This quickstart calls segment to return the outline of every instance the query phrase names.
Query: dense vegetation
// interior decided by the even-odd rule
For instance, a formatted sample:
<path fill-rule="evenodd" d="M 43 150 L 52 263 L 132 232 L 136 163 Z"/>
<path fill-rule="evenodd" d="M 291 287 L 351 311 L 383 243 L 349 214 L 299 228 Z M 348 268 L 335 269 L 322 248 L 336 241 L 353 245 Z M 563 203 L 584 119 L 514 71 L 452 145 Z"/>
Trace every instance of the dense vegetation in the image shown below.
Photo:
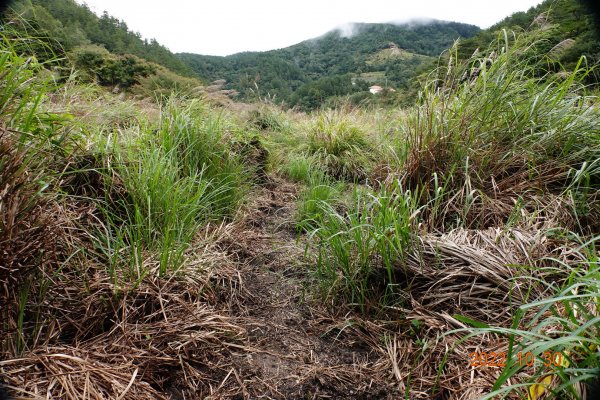
<path fill-rule="evenodd" d="M 140 33 L 131 31 L 125 22 L 111 16 L 105 11 L 99 18 L 85 4 L 81 5 L 72 0 L 17 0 L 10 3 L 14 10 L 30 23 L 38 34 L 44 34 L 58 41 L 61 47 L 68 52 L 78 47 L 91 44 L 101 46 L 115 55 L 131 54 L 149 61 L 163 66 L 173 71 L 186 76 L 192 75 L 190 68 L 179 60 L 173 53 L 153 39 L 149 40 L 141 38 Z"/>
<path fill-rule="evenodd" d="M 63 1 L 17 0 L 13 7 L 37 29 L 60 42 L 54 53 L 66 52 L 75 56 L 77 68 L 98 82 L 123 88 L 150 79 L 142 79 L 150 75 L 159 83 L 147 84 L 145 95 L 161 86 L 179 90 L 188 90 L 198 84 L 179 80 L 171 71 L 184 76 L 194 75 L 206 82 L 225 79 L 224 88 L 238 94 L 237 100 L 246 101 L 268 100 L 307 110 L 335 105 L 348 100 L 353 104 L 404 105 L 414 101 L 417 91 L 416 77 L 427 73 L 435 66 L 436 58 L 458 38 L 463 39 L 459 50 L 461 58 L 469 57 L 476 49 L 484 48 L 504 28 L 520 31 L 528 29 L 532 22 L 553 32 L 546 41 L 548 67 L 560 72 L 561 65 L 573 69 L 581 55 L 586 55 L 591 65 L 599 58 L 600 44 L 588 8 L 575 0 L 548 0 L 525 12 L 519 12 L 482 31 L 472 25 L 437 21 L 396 25 L 390 24 L 352 24 L 350 37 L 338 29 L 321 36 L 283 49 L 257 53 L 242 53 L 224 57 L 183 54 L 174 55 L 155 40 L 142 39 L 139 33 L 131 32 L 125 23 L 105 13 L 99 18 L 85 6 L 78 5 L 73 0 Z M 387 92 L 383 96 L 372 97 L 366 88 L 374 84 L 395 89 L 397 93 Z M 592 73 L 587 82 L 594 82 L 598 79 Z M 159 70 L 141 59 L 161 66 Z"/>
<path fill-rule="evenodd" d="M 590 63 L 593 64 L 600 59 L 600 33 L 597 29 L 589 9 L 579 1 L 571 0 L 548 0 L 524 12 L 517 12 L 471 38 L 463 41 L 461 52 L 461 56 L 469 56 L 478 48 L 485 48 L 500 30 L 504 28 L 519 31 L 527 30 L 533 25 L 552 31 L 545 40 L 545 50 L 549 56 L 549 60 L 571 69 L 577 64 L 581 55 L 585 55 Z"/>
<path fill-rule="evenodd" d="M 341 30 L 335 30 L 313 39 L 282 49 L 257 53 L 242 53 L 224 57 L 183 54 L 178 55 L 200 76 L 208 80 L 224 79 L 229 82 L 228 86 L 239 91 L 244 99 L 257 97 L 257 90 L 264 96 L 275 98 L 276 102 L 283 101 L 290 105 L 298 105 L 305 109 L 311 109 L 319 105 L 328 97 L 345 95 L 356 92 L 365 91 L 364 87 L 344 89 L 335 93 L 325 87 L 331 84 L 331 79 L 344 79 L 346 85 L 350 85 L 350 75 L 361 78 L 366 74 L 375 72 L 375 79 L 369 79 L 372 84 L 389 85 L 393 87 L 406 87 L 416 68 L 430 56 L 436 57 L 460 37 L 471 37 L 480 30 L 475 26 L 451 22 L 434 21 L 426 23 L 400 24 L 352 24 L 352 36 L 345 36 Z M 404 50 L 403 53 L 373 60 L 379 52 L 389 48 L 390 44 Z"/>
<path fill-rule="evenodd" d="M 241 99 L 254 99 L 267 96 L 305 110 L 335 103 L 335 97 L 349 98 L 356 103 L 366 99 L 372 100 L 366 93 L 364 87 L 349 87 L 347 82 L 342 83 L 336 93 L 326 88 L 334 79 L 347 78 L 349 74 L 354 78 L 369 83 L 401 89 L 401 93 L 393 97 L 392 103 L 401 104 L 407 97 L 414 101 L 414 81 L 417 76 L 433 68 L 436 57 L 457 39 L 462 37 L 463 43 L 459 49 L 461 57 L 466 58 L 478 49 L 483 49 L 504 28 L 520 31 L 527 30 L 532 23 L 552 30 L 545 43 L 549 61 L 557 72 L 562 66 L 574 68 L 581 55 L 586 55 L 591 65 L 600 57 L 600 42 L 589 9 L 576 0 L 548 0 L 525 12 L 519 12 L 482 31 L 473 26 L 456 23 L 435 22 L 415 25 L 365 24 L 354 24 L 352 37 L 345 37 L 341 31 L 332 31 L 322 36 L 287 48 L 260 53 L 244 53 L 223 57 L 182 54 L 178 55 L 201 76 L 208 80 L 225 79 L 229 87 L 241 93 Z M 404 52 L 389 52 L 390 47 L 398 47 Z M 591 76 L 587 82 L 594 82 L 598 79 Z"/>
<path fill-rule="evenodd" d="M 40 60 L 60 60 L 54 63 L 53 70 L 58 79 L 69 79 L 71 75 L 71 68 L 76 66 L 79 80 L 83 82 L 94 82 L 117 91 L 125 90 L 146 96 L 167 95 L 174 91 L 185 93 L 193 92 L 201 85 L 201 81 L 194 77 L 193 71 L 166 48 L 154 40 L 142 39 L 140 34 L 131 32 L 125 23 L 105 13 L 98 18 L 86 5 L 80 5 L 72 0 L 54 0 L 50 1 L 28 0 L 16 0 L 10 3 L 11 8 L 2 18 L 14 28 L 4 33 L 8 35 L 25 36 L 34 36 L 42 38 L 43 45 L 32 43 L 37 48 L 36 55 Z M 18 20 L 12 19 L 15 14 L 22 18 Z"/>
<path fill-rule="evenodd" d="M 232 398 L 430 398 L 595 399 L 590 384 L 600 376 L 600 105 L 593 75 L 597 66 L 593 54 L 555 61 L 557 34 L 574 21 L 563 14 L 540 21 L 532 10 L 526 29 L 500 30 L 476 53 L 470 49 L 488 33 L 450 47 L 424 77 L 414 102 L 404 107 L 361 107 L 331 100 L 359 94 L 366 86 L 341 64 L 300 83 L 290 98 L 315 96 L 332 106 L 307 113 L 281 108 L 268 99 L 253 105 L 225 103 L 204 93 L 171 94 L 172 85 L 153 78 L 161 66 L 133 54 L 116 54 L 94 43 L 68 48 L 65 59 L 55 39 L 30 35 L 35 23 L 14 17 L 3 22 L 0 37 L 0 375 L 10 393 L 22 397 L 107 399 Z M 364 56 L 367 67 L 394 60 L 413 60 L 413 53 L 387 45 Z M 114 84 L 127 89 L 114 94 Z M 257 98 L 266 99 L 259 84 Z"/>

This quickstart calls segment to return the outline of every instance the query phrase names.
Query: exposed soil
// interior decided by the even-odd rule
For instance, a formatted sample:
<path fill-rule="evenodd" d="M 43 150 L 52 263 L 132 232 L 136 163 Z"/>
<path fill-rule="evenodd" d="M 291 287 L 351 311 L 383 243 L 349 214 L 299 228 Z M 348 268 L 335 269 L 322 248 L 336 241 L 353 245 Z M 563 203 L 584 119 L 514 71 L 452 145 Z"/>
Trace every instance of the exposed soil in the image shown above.
<path fill-rule="evenodd" d="M 349 314 L 336 316 L 314 297 L 315 291 L 310 289 L 313 283 L 304 256 L 304 241 L 295 231 L 293 225 L 297 192 L 297 187 L 277 178 L 270 178 L 269 182 L 260 188 L 249 206 L 243 222 L 248 237 L 226 243 L 227 249 L 238 257 L 242 287 L 239 298 L 230 308 L 231 317 L 247 331 L 245 343 L 229 355 L 232 371 L 213 394 L 217 399 L 225 391 L 231 394 L 233 387 L 238 385 L 242 398 L 304 399 L 326 398 L 345 399 L 367 398 L 372 399 L 398 398 L 401 394 L 382 379 L 381 368 L 376 368 L 383 354 L 373 350 L 377 332 L 367 333 L 359 317 Z"/>

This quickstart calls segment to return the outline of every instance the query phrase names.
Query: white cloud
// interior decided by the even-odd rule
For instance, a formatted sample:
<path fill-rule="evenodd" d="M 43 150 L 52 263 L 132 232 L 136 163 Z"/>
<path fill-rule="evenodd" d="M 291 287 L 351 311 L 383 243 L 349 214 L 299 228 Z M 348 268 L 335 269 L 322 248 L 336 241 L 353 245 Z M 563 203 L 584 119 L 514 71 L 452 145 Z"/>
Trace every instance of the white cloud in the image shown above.
<path fill-rule="evenodd" d="M 239 0 L 199 1 L 179 0 L 162 1 L 154 0 L 84 0 L 98 14 L 105 10 L 110 14 L 126 21 L 130 29 L 140 32 L 144 37 L 155 38 L 174 52 L 190 52 L 204 54 L 224 55 L 244 51 L 259 51 L 285 47 L 322 34 L 336 27 L 351 27 L 350 22 L 373 22 L 404 21 L 417 18 L 430 18 L 469 23 L 483 27 L 487 27 L 516 11 L 524 11 L 542 1 L 538 0 L 505 0 L 500 2 L 484 0 L 459 0 L 455 1 L 439 0 L 373 0 L 367 1 L 345 0 L 306 0 L 302 2 L 290 2 L 282 0 Z"/>

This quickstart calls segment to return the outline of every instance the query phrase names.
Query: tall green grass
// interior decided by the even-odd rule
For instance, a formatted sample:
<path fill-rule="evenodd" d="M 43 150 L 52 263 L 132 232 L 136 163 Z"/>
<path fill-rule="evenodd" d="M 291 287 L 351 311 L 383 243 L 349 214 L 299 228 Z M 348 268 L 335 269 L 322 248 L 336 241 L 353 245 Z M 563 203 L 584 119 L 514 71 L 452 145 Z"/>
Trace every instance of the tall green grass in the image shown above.
<path fill-rule="evenodd" d="M 446 65 L 437 69 L 421 92 L 419 104 L 409 116 L 403 130 L 405 135 L 397 141 L 395 152 L 403 162 L 408 180 L 412 187 L 425 188 L 422 205 L 443 194 L 447 208 L 436 223 L 437 227 L 458 219 L 463 226 L 484 227 L 505 220 L 507 207 L 517 195 L 529 197 L 539 192 L 562 193 L 570 184 L 575 171 L 583 168 L 596 187 L 600 177 L 600 126 L 594 97 L 589 96 L 584 81 L 593 69 L 586 65 L 587 60 L 583 57 L 574 70 L 557 72 L 547 69 L 546 58 L 542 51 L 545 32 L 530 32 L 517 35 L 504 32 L 487 52 L 475 54 L 470 60 L 459 61 L 455 47 L 449 52 Z M 488 215 L 497 217 L 483 221 L 484 208 L 488 208 Z M 439 192 L 440 187 L 445 188 L 444 194 Z"/>
<path fill-rule="evenodd" d="M 104 158 L 112 160 L 104 174 L 107 185 L 121 185 L 123 189 L 117 200 L 107 198 L 103 209 L 108 222 L 102 239 L 112 263 L 121 264 L 139 280 L 147 270 L 143 265 L 146 252 L 156 252 L 159 263 L 159 273 L 164 275 L 167 271 L 180 267 L 185 259 L 184 255 L 200 226 L 210 220 L 219 220 L 232 215 L 243 196 L 249 175 L 238 157 L 231 152 L 231 140 L 225 137 L 225 126 L 221 116 L 195 101 L 184 102 L 173 99 L 163 109 L 158 127 L 140 125 L 137 129 L 122 132 L 124 138 L 114 134 L 111 140 L 103 145 Z M 111 187 L 106 187 L 106 193 L 111 193 Z M 124 259 L 116 254 L 128 254 Z"/>
<path fill-rule="evenodd" d="M 242 162 L 241 156 L 233 151 L 235 138 L 229 133 L 230 128 L 222 113 L 210 108 L 207 104 L 194 100 L 184 103 L 178 102 L 173 100 L 164 107 L 158 137 L 160 146 L 175 158 L 179 164 L 184 175 L 191 176 L 202 173 L 204 179 L 208 181 L 211 194 L 211 211 L 213 219 L 223 217 L 231 214 L 236 208 L 243 196 L 246 188 L 246 184 L 250 177 L 246 167 Z"/>
<path fill-rule="evenodd" d="M 332 178 L 347 180 L 351 182 L 358 181 L 365 181 L 373 164 L 374 145 L 370 144 L 366 134 L 348 116 L 338 112 L 325 112 L 318 115 L 308 134 L 307 152 L 318 159 L 323 168 Z"/>
<path fill-rule="evenodd" d="M 305 223 L 316 228 L 309 235 L 316 245 L 318 250 L 315 272 L 326 291 L 326 296 L 335 296 L 342 294 L 348 302 L 359 306 L 364 310 L 366 305 L 375 302 L 395 301 L 393 294 L 398 292 L 396 285 L 404 279 L 403 260 L 410 248 L 414 235 L 413 230 L 416 214 L 416 195 L 404 189 L 397 181 L 391 189 L 383 188 L 377 192 L 355 189 L 353 193 L 353 203 L 349 209 L 341 212 L 328 202 L 318 202 L 320 209 L 319 219 L 313 218 Z"/>
<path fill-rule="evenodd" d="M 52 190 L 57 183 L 63 155 L 67 147 L 64 142 L 67 132 L 64 125 L 69 119 L 44 110 L 42 106 L 50 91 L 58 86 L 46 69 L 56 62 L 56 58 L 41 62 L 29 53 L 33 46 L 44 47 L 46 43 L 21 35 L 12 24 L 4 24 L 0 33 L 0 188 L 0 295 L 0 313 L 1 319 L 0 350 L 19 354 L 31 344 L 30 332 L 36 333 L 40 325 L 29 320 L 35 314 L 30 305 L 31 298 L 37 297 L 43 291 L 38 284 L 42 269 L 59 266 L 66 258 L 68 237 L 62 226 L 64 222 L 59 213 L 55 214 L 60 208 L 56 207 L 58 195 Z"/>
<path fill-rule="evenodd" d="M 35 138 L 34 132 L 48 132 L 45 128 L 52 125 L 52 119 L 59 116 L 41 112 L 38 107 L 50 91 L 58 87 L 52 76 L 46 69 L 56 64 L 57 59 L 53 58 L 43 62 L 39 61 L 30 51 L 34 43 L 44 47 L 44 42 L 26 37 L 21 37 L 15 27 L 10 24 L 5 24 L 0 35 L 0 114 L 4 126 L 20 132 L 22 141 L 27 142 Z"/>
<path fill-rule="evenodd" d="M 310 181 L 308 186 L 303 189 L 298 200 L 298 207 L 296 228 L 300 231 L 305 231 L 309 232 L 320 226 L 330 213 L 332 209 L 339 209 L 344 207 L 344 199 L 343 199 L 345 187 L 344 183 L 332 181 L 325 176 L 318 178 L 314 178 Z"/>
<path fill-rule="evenodd" d="M 310 184 L 314 182 L 322 182 L 325 178 L 326 173 L 322 167 L 320 166 L 317 158 L 303 153 L 299 154 L 289 153 L 285 163 L 278 168 L 286 177 L 295 182 L 307 184 Z"/>

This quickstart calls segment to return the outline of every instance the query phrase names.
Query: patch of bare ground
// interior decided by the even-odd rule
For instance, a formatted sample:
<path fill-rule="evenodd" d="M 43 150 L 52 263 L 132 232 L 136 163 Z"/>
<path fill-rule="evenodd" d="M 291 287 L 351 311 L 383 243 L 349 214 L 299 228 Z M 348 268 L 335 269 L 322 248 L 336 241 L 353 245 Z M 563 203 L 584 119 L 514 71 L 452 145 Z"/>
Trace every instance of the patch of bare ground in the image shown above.
<path fill-rule="evenodd" d="M 221 398 L 237 392 L 234 397 L 280 399 L 313 399 L 317 398 L 350 399 L 362 398 L 377 399 L 397 398 L 401 396 L 382 367 L 383 357 L 377 337 L 383 337 L 383 330 L 341 310 L 337 313 L 323 306 L 322 300 L 314 299 L 309 269 L 304 260 L 304 241 L 295 231 L 293 225 L 298 187 L 276 177 L 270 177 L 269 182 L 259 189 L 246 209 L 245 216 L 228 238 L 220 244 L 237 258 L 242 283 L 238 298 L 229 305 L 232 319 L 246 330 L 246 337 L 242 344 L 228 356 L 231 370 L 210 397 Z"/>

